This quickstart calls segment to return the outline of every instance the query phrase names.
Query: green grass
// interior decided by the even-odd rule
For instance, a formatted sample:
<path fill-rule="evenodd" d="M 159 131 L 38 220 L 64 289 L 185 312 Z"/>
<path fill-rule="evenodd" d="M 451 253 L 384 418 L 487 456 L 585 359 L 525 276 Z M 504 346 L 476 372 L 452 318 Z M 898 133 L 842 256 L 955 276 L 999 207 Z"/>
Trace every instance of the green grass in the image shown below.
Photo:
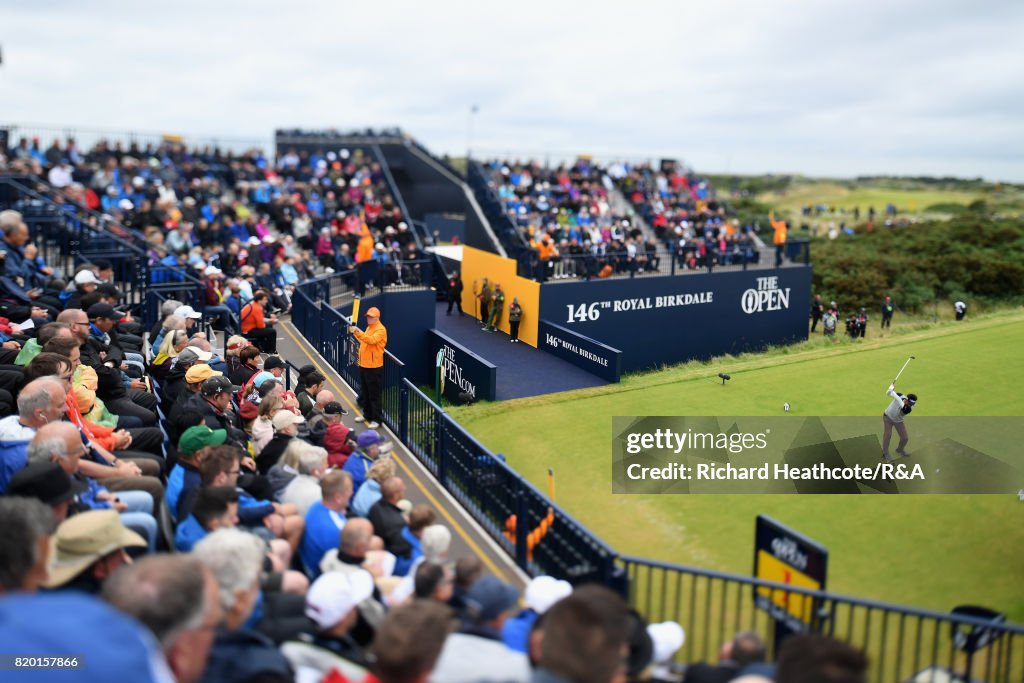
<path fill-rule="evenodd" d="M 868 208 L 872 206 L 876 209 L 876 222 L 885 221 L 885 208 L 890 203 L 896 205 L 900 217 L 917 220 L 934 219 L 945 220 L 960 214 L 974 201 L 983 200 L 988 210 L 1002 218 L 1018 217 L 1024 213 L 1024 191 L 1020 186 L 972 182 L 925 183 L 907 179 L 882 178 L 876 179 L 844 180 L 796 178 L 781 191 L 762 191 L 755 197 L 758 202 L 775 210 L 777 217 L 787 219 L 795 228 L 806 223 L 820 235 L 822 227 L 827 229 L 829 223 L 854 223 L 852 212 L 855 206 L 860 208 L 860 222 L 866 222 Z M 823 204 L 841 210 L 837 213 L 803 216 L 800 212 L 802 206 Z"/>
<path fill-rule="evenodd" d="M 984 198 L 984 193 L 947 190 L 915 189 L 902 189 L 867 186 L 850 186 L 846 184 L 823 181 L 794 186 L 784 194 L 770 193 L 759 196 L 759 200 L 780 210 L 797 210 L 806 205 L 825 204 L 847 210 L 859 207 L 862 219 L 866 220 L 868 207 L 873 206 L 880 217 L 884 217 L 885 207 L 891 202 L 902 212 L 918 213 L 933 205 L 946 203 L 966 206 L 975 200 Z"/>
<path fill-rule="evenodd" d="M 830 550 L 829 588 L 837 592 L 945 611 L 958 604 L 981 604 L 1007 612 L 1013 621 L 1024 621 L 1024 598 L 1019 585 L 1024 572 L 1024 508 L 1015 496 L 850 496 L 612 495 L 610 481 L 611 416 L 618 415 L 777 415 L 786 400 L 801 415 L 876 415 L 885 407 L 885 386 L 910 353 L 918 357 L 901 380 L 901 388 L 920 394 L 919 415 L 1024 415 L 1024 357 L 1014 351 L 1024 337 L 1024 313 L 1016 309 L 977 316 L 964 323 L 907 321 L 883 339 L 873 325 L 866 341 L 830 343 L 820 338 L 759 354 L 682 365 L 658 372 L 627 376 L 620 385 L 451 410 L 458 421 L 544 491 L 547 467 L 556 468 L 558 502 L 619 552 L 745 574 L 751 571 L 754 517 L 765 512 L 825 544 Z M 708 380 L 724 369 L 734 377 L 726 388 Z"/>

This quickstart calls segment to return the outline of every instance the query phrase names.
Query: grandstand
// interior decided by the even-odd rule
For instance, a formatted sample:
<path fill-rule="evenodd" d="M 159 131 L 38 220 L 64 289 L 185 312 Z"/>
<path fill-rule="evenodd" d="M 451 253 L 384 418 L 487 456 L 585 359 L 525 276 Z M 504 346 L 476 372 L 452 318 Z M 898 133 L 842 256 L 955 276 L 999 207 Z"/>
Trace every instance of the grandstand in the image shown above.
<path fill-rule="evenodd" d="M 476 600 L 518 613 L 501 598 L 545 575 L 578 586 L 595 582 L 620 596 L 648 622 L 678 621 L 687 635 L 663 660 L 668 677 L 714 655 L 737 631 L 757 632 L 770 662 L 780 656 L 785 629 L 831 636 L 869 654 L 869 680 L 965 680 L 1024 680 L 1024 629 L 981 607 L 942 613 L 831 593 L 827 589 L 621 555 L 555 501 L 553 489 L 541 492 L 457 423 L 430 392 L 435 377 L 434 343 L 450 344 L 468 378 L 476 358 L 519 383 L 504 396 L 526 396 L 617 381 L 591 366 L 605 354 L 624 371 L 806 338 L 811 253 L 805 240 L 767 247 L 753 225 L 740 225 L 707 180 L 675 163 L 599 163 L 585 157 L 556 167 L 510 160 L 470 161 L 465 178 L 401 130 L 277 130 L 271 147 L 108 134 L 101 138 L 66 129 L 48 149 L 37 139 L 42 128 L 6 126 L 9 149 L 0 149 L 0 208 L 6 253 L 0 312 L 15 325 L 4 331 L 0 394 L 4 486 L 51 503 L 25 469 L 78 458 L 53 443 L 54 429 L 32 415 L 46 410 L 27 400 L 25 377 L 59 375 L 60 381 L 42 380 L 81 432 L 89 465 L 46 473 L 68 490 L 103 483 L 134 504 L 115 520 L 167 555 L 188 547 L 220 579 L 217 544 L 247 558 L 247 538 L 260 536 L 256 551 L 261 608 L 241 621 L 273 642 L 251 651 L 270 665 L 312 667 L 298 644 L 324 643 L 327 632 L 353 613 L 350 629 L 340 628 L 329 664 L 354 679 L 370 668 L 369 648 L 409 595 L 438 600 L 417 571 L 435 565 L 443 585 L 451 563 L 480 564 L 508 586 L 465 585 L 443 601 Z M 457 300 L 468 314 L 478 307 L 477 274 L 501 272 L 502 284 L 528 304 L 519 345 L 506 345 L 507 319 L 481 344 L 442 320 L 448 275 L 460 269 L 466 286 Z M 361 418 L 359 342 L 346 331 L 375 305 L 388 328 L 379 429 L 370 430 Z M 732 311 L 713 309 L 718 331 L 705 329 L 693 307 L 593 315 L 618 298 L 701 297 L 710 305 L 728 301 Z M 55 537 L 58 557 L 73 554 L 74 532 L 112 504 L 78 494 L 71 517 L 30 533 Z M 122 545 L 115 544 L 51 586 L 115 594 L 98 565 L 120 563 Z M 741 295 L 758 278 L 782 278 L 786 311 L 740 310 Z M 325 585 L 317 578 L 331 557 L 324 575 L 360 576 L 332 589 L 347 609 L 330 624 L 309 616 Z M 695 330 L 637 350 L 624 336 L 646 323 Z M 543 337 L 558 332 L 589 350 L 584 361 L 544 355 Z M 463 613 L 477 631 L 522 646 L 513 663 L 526 669 L 523 637 L 474 619 L 473 609 Z M 274 341 L 274 353 L 242 351 L 262 340 L 250 325 L 262 291 L 268 296 L 258 316 Z M 81 329 L 81 359 L 58 340 Z M 359 516 L 348 505 L 362 495 L 379 501 Z M 226 666 L 219 636 L 209 666 Z M 197 614 L 177 615 L 192 630 Z M 351 474 L 327 474 L 328 462 Z M 351 318 L 356 296 L 363 314 Z M 223 525 L 251 530 L 237 536 Z M 40 455 L 40 442 L 57 450 Z"/>

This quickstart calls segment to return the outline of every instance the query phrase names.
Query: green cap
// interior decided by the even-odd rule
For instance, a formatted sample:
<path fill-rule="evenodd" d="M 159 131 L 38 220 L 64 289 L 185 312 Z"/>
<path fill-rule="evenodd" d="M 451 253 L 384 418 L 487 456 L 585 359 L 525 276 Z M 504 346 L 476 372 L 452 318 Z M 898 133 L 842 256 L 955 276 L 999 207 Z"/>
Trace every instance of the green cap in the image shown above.
<path fill-rule="evenodd" d="M 188 428 L 181 436 L 179 440 L 179 453 L 186 455 L 190 455 L 202 448 L 207 446 L 224 444 L 227 438 L 227 431 L 223 429 L 213 430 L 205 425 L 199 425 Z"/>

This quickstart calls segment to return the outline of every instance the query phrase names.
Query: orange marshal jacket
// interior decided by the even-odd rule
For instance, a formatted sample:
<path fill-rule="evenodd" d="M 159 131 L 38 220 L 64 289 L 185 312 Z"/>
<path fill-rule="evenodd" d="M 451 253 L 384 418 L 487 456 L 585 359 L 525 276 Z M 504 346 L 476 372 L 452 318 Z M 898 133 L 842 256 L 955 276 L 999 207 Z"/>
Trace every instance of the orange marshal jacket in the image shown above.
<path fill-rule="evenodd" d="M 355 328 L 353 334 L 360 343 L 358 363 L 360 367 L 371 368 L 383 367 L 384 352 L 387 341 L 387 330 L 379 321 L 369 326 L 365 332 Z"/>

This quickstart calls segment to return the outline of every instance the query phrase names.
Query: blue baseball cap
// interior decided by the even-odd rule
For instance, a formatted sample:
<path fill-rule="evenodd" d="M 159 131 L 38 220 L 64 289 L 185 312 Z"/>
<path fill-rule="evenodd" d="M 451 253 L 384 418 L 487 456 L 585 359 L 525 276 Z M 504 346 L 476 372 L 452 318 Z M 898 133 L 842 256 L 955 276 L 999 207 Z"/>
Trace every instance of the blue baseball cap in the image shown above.
<path fill-rule="evenodd" d="M 479 579 L 470 587 L 465 596 L 466 613 L 473 622 L 480 624 L 491 621 L 504 612 L 511 610 L 518 604 L 519 594 L 516 588 L 510 584 L 506 584 L 493 576 L 487 575 Z"/>
<path fill-rule="evenodd" d="M 54 672 L 47 675 L 40 672 L 38 680 L 71 680 L 88 683 L 109 683 L 112 679 L 145 682 L 165 680 L 168 672 L 153 636 L 141 625 L 94 597 L 74 591 L 59 591 L 51 593 L 17 594 L 5 596 L 0 602 L 0 640 L 5 651 L 30 656 L 52 656 L 57 653 L 79 657 L 79 667 L 60 676 Z"/>
<path fill-rule="evenodd" d="M 371 429 L 367 429 L 357 436 L 357 446 L 360 448 L 365 448 L 380 443 L 382 439 L 377 431 Z"/>

